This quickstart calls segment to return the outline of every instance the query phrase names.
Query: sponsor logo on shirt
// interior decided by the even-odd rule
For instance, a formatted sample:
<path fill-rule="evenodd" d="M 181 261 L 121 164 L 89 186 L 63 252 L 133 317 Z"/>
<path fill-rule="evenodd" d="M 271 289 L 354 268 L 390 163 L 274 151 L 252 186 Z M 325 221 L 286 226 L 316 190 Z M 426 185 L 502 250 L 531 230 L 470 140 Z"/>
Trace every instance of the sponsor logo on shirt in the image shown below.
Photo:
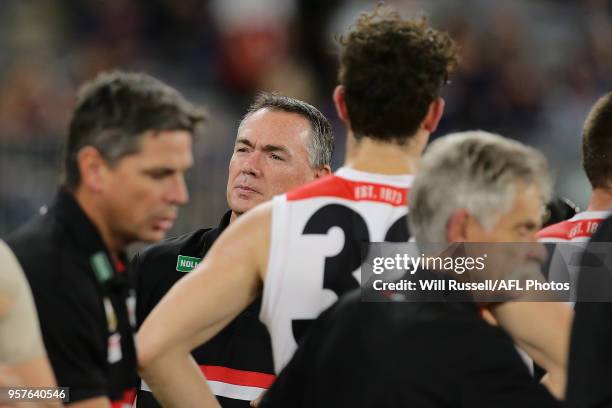
<path fill-rule="evenodd" d="M 105 252 L 99 251 L 90 257 L 90 261 L 91 265 L 94 270 L 97 280 L 101 283 L 105 282 L 112 278 L 113 274 L 113 270 L 110 262 Z"/>
<path fill-rule="evenodd" d="M 185 256 L 180 254 L 177 258 L 176 270 L 180 272 L 186 273 L 191 271 L 201 262 L 201 258 Z"/>

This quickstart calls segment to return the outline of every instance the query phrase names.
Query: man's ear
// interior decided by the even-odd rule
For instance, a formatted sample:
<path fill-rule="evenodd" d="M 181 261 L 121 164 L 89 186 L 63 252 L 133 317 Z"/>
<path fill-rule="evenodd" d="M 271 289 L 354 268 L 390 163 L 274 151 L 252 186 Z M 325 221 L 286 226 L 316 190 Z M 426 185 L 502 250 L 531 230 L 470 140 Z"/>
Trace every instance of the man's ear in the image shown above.
<path fill-rule="evenodd" d="M 470 220 L 471 217 L 469 213 L 466 209 L 461 209 L 454 212 L 449 219 L 447 226 L 447 240 L 449 243 L 460 242 L 465 242 L 468 238 L 468 232 Z"/>
<path fill-rule="evenodd" d="M 345 89 L 343 85 L 338 85 L 334 90 L 333 94 L 333 98 L 337 113 L 341 120 L 348 125 L 349 123 L 348 109 L 346 105 L 345 98 Z"/>
<path fill-rule="evenodd" d="M 77 153 L 77 164 L 80 174 L 80 186 L 94 192 L 100 192 L 104 190 L 105 178 L 108 168 L 107 162 L 97 149 L 91 146 L 86 146 Z"/>
<path fill-rule="evenodd" d="M 445 101 L 441 97 L 437 97 L 429 106 L 428 111 L 422 123 L 422 127 L 426 129 L 430 133 L 435 132 L 440 121 L 444 111 Z"/>
<path fill-rule="evenodd" d="M 325 165 L 315 170 L 315 179 L 317 179 L 328 175 L 332 173 L 331 168 L 329 165 Z"/>

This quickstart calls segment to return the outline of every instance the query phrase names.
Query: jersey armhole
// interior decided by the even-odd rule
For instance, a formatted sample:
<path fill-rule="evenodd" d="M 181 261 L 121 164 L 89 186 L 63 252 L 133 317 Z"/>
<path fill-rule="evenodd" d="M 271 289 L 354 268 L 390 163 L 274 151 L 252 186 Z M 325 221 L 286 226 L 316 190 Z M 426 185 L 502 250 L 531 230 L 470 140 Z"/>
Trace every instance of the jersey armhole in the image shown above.
<path fill-rule="evenodd" d="M 284 257 L 282 254 L 286 252 L 287 248 L 286 231 L 286 223 L 288 210 L 286 193 L 282 195 L 275 196 L 272 201 L 272 213 L 270 229 L 270 244 L 268 258 L 268 263 L 263 287 L 261 308 L 259 317 L 261 321 L 269 327 L 274 319 L 273 312 L 276 308 L 274 306 L 278 301 L 280 291 L 282 287 L 282 280 L 284 277 Z"/>

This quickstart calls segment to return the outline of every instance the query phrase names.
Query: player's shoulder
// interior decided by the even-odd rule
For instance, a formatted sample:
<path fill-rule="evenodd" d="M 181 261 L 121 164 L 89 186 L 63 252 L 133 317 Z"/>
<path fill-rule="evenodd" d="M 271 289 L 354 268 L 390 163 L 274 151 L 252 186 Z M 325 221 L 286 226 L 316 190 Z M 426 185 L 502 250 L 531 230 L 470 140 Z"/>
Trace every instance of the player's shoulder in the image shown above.
<path fill-rule="evenodd" d="M 573 226 L 573 222 L 569 220 L 565 220 L 558 223 L 550 225 L 540 230 L 537 234 L 537 239 L 540 241 L 562 241 L 569 240 L 570 234 L 572 230 Z"/>
<path fill-rule="evenodd" d="M 364 172 L 348 168 L 341 168 L 335 173 L 289 191 L 286 195 L 287 202 L 298 201 L 303 201 L 311 199 L 336 199 L 357 202 L 367 202 L 378 203 L 399 207 L 406 206 L 407 198 L 414 176 L 409 174 L 391 175 Z"/>
<path fill-rule="evenodd" d="M 287 201 L 295 201 L 304 200 L 317 197 L 329 196 L 336 197 L 348 197 L 352 195 L 348 181 L 333 174 L 326 176 L 318 179 L 312 182 L 295 188 L 286 193 L 286 197 Z"/>
<path fill-rule="evenodd" d="M 2 265 L 2 273 L 0 273 L 0 319 L 5 311 L 8 310 L 11 305 L 18 294 L 19 288 L 22 286 L 21 283 L 24 278 L 23 272 L 15 256 L 10 248 L 0 239 L 0 265 Z"/>
<path fill-rule="evenodd" d="M 11 249 L 4 241 L 0 239 L 0 265 L 4 265 L 11 264 L 10 272 L 11 271 L 13 270 L 12 265 L 12 264 L 17 263 L 16 257 Z"/>
<path fill-rule="evenodd" d="M 538 240 L 542 242 L 584 241 L 588 240 L 597 230 L 600 224 L 611 214 L 610 211 L 584 211 L 567 220 L 551 225 L 541 230 L 537 235 Z"/>

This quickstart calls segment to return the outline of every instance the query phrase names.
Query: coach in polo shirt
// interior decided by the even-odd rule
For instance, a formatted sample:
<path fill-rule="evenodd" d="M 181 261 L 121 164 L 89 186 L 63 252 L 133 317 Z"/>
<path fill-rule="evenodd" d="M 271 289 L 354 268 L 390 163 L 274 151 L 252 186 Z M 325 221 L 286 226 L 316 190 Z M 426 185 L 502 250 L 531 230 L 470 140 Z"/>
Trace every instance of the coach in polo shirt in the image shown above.
<path fill-rule="evenodd" d="M 239 126 L 233 154 L 230 161 L 227 189 L 227 199 L 230 210 L 225 214 L 216 228 L 198 230 L 154 245 L 138 255 L 131 264 L 137 275 L 137 319 L 139 326 L 173 284 L 195 267 L 226 227 L 244 212 L 280 193 L 330 173 L 330 163 L 333 146 L 332 130 L 328 121 L 316 108 L 302 101 L 265 92 L 256 98 Z M 268 332 L 259 320 L 260 298 L 209 342 L 193 351 L 193 356 L 204 372 L 213 391 L 224 408 L 245 407 L 273 382 L 274 376 L 271 348 Z M 143 382 L 137 398 L 137 408 L 160 407 Z"/>
<path fill-rule="evenodd" d="M 192 140 L 194 129 L 204 118 L 203 112 L 189 103 L 175 90 L 148 75 L 115 72 L 102 74 L 81 88 L 70 125 L 65 158 L 65 179 L 51 206 L 6 240 L 22 266 L 29 281 L 39 316 L 44 343 L 59 386 L 69 387 L 69 402 L 77 407 L 97 408 L 118 407 L 132 402 L 136 383 L 135 358 L 132 323 L 128 312 L 129 286 L 126 278 L 124 248 L 134 241 L 158 241 L 164 238 L 177 214 L 178 207 L 189 200 L 183 174 L 192 164 Z"/>

